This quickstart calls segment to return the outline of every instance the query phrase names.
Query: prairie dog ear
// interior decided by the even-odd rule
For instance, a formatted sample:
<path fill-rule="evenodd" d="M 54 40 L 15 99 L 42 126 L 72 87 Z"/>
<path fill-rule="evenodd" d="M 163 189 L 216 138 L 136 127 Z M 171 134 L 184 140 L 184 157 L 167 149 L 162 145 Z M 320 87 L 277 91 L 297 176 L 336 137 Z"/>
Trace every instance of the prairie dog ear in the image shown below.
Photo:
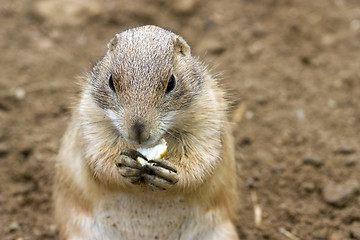
<path fill-rule="evenodd" d="M 113 51 L 116 47 L 117 44 L 120 40 L 120 34 L 115 34 L 115 35 L 110 41 L 107 45 L 107 48 L 110 50 L 108 51 Z"/>
<path fill-rule="evenodd" d="M 190 47 L 183 38 L 177 35 L 176 35 L 174 39 L 174 50 L 178 53 L 182 54 L 183 55 L 189 55 L 191 54 L 191 50 Z"/>

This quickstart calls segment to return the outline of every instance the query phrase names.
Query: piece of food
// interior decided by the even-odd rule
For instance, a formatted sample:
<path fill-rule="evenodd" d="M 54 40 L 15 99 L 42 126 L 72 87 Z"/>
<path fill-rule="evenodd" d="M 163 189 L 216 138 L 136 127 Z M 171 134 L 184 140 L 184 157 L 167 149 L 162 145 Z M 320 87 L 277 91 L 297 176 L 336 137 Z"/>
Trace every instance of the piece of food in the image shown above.
<path fill-rule="evenodd" d="M 137 157 L 136 161 L 142 165 L 143 166 L 148 165 L 149 164 L 147 160 L 141 157 Z"/>
<path fill-rule="evenodd" d="M 167 143 L 165 139 L 163 137 L 156 146 L 149 148 L 138 148 L 137 151 L 141 153 L 146 159 L 141 158 L 143 157 L 137 157 L 136 161 L 137 160 L 142 166 L 149 164 L 148 161 L 151 160 L 159 160 L 164 159 L 167 151 Z"/>

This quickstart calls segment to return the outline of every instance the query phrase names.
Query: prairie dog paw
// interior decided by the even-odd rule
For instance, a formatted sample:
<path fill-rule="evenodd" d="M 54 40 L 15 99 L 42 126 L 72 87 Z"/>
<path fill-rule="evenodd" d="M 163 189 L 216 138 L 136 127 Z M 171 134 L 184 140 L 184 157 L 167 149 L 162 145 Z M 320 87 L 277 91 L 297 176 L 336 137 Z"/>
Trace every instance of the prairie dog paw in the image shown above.
<path fill-rule="evenodd" d="M 169 162 L 170 161 L 162 160 L 150 160 L 148 165 L 145 165 L 146 173 L 143 174 L 144 179 L 151 189 L 156 190 L 166 190 L 170 188 L 175 184 L 177 183 L 179 178 L 177 173 L 176 166 Z"/>
<path fill-rule="evenodd" d="M 115 159 L 115 163 L 118 168 L 119 173 L 130 182 L 134 184 L 140 183 L 142 178 L 142 172 L 143 174 L 145 170 L 144 168 L 140 163 L 136 161 L 136 157 L 143 156 L 135 150 L 125 150 L 120 153 L 119 157 Z"/>
<path fill-rule="evenodd" d="M 122 151 L 119 157 L 114 161 L 117 166 L 120 174 L 134 184 L 138 184 L 144 182 L 153 190 L 165 190 L 170 188 L 177 183 L 179 178 L 177 172 L 176 166 L 170 162 L 164 159 L 167 151 L 167 143 L 163 137 L 156 146 L 148 148 L 139 148 L 136 150 L 131 149 Z"/>

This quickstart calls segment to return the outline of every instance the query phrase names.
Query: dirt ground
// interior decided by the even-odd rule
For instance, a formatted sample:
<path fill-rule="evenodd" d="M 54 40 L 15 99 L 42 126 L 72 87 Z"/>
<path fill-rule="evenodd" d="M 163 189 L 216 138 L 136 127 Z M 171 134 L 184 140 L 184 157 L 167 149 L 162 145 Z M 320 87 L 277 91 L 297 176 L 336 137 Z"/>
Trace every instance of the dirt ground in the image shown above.
<path fill-rule="evenodd" d="M 52 218 L 51 192 L 53 183 L 55 157 L 68 120 L 73 97 L 77 91 L 76 78 L 89 71 L 92 65 L 104 52 L 108 41 L 116 33 L 131 27 L 148 24 L 154 24 L 171 30 L 183 36 L 192 47 L 193 52 L 222 74 L 221 82 L 229 91 L 229 98 L 234 101 L 234 108 L 241 117 L 235 124 L 237 160 L 241 167 L 239 187 L 242 193 L 239 216 L 238 229 L 241 239 L 337 239 L 360 239 L 360 24 L 360 0 L 227 0 L 136 1 L 26 0 L 1 0 L 0 11 L 0 239 L 57 239 L 57 231 Z M 261 221 L 255 223 L 254 208 L 260 209 Z"/>

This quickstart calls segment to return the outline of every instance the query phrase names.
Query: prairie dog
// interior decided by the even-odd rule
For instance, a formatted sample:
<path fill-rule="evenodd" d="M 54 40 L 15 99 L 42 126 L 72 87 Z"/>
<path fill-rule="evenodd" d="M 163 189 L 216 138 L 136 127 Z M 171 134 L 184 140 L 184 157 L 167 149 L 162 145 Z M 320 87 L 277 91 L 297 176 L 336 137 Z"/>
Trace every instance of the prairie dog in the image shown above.
<path fill-rule="evenodd" d="M 237 180 L 232 137 L 227 115 L 227 104 L 224 97 L 225 93 L 218 87 L 217 82 L 203 64 L 191 55 L 190 47 L 183 38 L 171 32 L 155 26 L 144 26 L 124 31 L 117 35 L 107 44 L 107 50 L 103 58 L 96 63 L 83 86 L 79 102 L 73 110 L 71 121 L 64 136 L 57 161 L 54 194 L 55 217 L 62 239 L 205 239 L 238 239 L 234 223 L 237 215 L 238 197 L 236 182 Z M 168 146 L 166 158 L 158 161 L 151 167 L 144 167 L 135 162 L 136 149 L 140 147 L 150 147 L 156 145 L 161 138 L 166 138 Z"/>

